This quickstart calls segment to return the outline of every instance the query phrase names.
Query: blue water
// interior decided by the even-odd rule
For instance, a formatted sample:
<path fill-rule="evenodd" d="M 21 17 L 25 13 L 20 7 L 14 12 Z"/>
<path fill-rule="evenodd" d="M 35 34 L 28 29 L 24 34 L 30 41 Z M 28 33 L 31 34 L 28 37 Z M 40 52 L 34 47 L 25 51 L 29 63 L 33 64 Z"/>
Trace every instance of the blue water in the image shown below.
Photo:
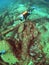
<path fill-rule="evenodd" d="M 17 0 L 0 0 L 0 6 L 2 7 L 10 5 L 12 1 L 13 3 Z"/>
<path fill-rule="evenodd" d="M 39 0 L 0 0 L 0 13 L 3 12 L 8 9 L 8 6 L 10 10 L 10 6 L 12 2 L 13 4 L 19 2 L 20 2 L 24 4 L 25 3 L 31 2 L 32 6 L 34 4 L 37 3 L 37 4 L 41 1 Z M 44 0 L 45 2 L 49 2 L 49 0 Z M 41 4 L 38 5 L 45 5 L 41 3 Z M 46 3 L 46 5 L 47 5 L 47 4 Z M 33 4 L 32 4 L 32 3 L 33 3 Z"/>
<path fill-rule="evenodd" d="M 49 0 L 44 0 L 47 2 L 49 2 Z"/>
<path fill-rule="evenodd" d="M 11 3 L 14 3 L 18 1 L 16 0 L 0 0 L 0 12 L 2 12 L 6 10 Z"/>

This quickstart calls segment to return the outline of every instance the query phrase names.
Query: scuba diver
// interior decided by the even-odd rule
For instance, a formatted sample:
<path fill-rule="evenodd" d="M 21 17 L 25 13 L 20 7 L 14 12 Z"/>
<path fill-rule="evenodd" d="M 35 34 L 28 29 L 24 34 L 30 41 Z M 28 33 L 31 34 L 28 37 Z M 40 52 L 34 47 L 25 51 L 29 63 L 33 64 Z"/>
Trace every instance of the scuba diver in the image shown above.
<path fill-rule="evenodd" d="M 29 9 L 23 12 L 23 13 L 18 16 L 18 20 L 22 20 L 21 21 L 28 19 L 27 18 L 32 12 L 36 7 L 30 7 L 32 8 L 27 8 Z"/>
<path fill-rule="evenodd" d="M 19 20 L 21 20 L 22 21 L 27 19 L 28 15 L 30 15 L 30 12 L 27 11 L 23 12 L 23 13 L 19 15 Z"/>

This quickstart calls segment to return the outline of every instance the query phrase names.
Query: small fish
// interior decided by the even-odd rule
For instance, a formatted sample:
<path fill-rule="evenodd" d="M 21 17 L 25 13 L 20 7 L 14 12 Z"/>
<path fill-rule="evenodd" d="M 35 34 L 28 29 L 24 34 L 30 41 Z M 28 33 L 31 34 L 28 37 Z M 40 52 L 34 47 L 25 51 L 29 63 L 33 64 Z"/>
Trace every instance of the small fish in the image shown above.
<path fill-rule="evenodd" d="M 6 52 L 6 50 L 2 50 L 1 52 L 0 50 L 0 55 L 3 54 L 7 53 Z"/>

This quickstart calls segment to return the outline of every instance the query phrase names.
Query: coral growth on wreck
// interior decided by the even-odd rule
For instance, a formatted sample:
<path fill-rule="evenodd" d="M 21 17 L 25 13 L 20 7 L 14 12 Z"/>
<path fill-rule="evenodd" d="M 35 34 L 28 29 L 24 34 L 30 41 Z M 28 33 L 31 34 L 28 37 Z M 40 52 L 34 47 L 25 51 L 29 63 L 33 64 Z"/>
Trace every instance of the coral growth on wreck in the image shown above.
<path fill-rule="evenodd" d="M 29 65 L 32 64 L 32 65 L 47 65 L 48 64 L 48 60 L 49 58 L 47 60 L 48 53 L 47 52 L 45 53 L 45 51 L 47 51 L 48 45 L 47 48 L 44 47 L 42 47 L 45 46 L 41 43 L 42 41 L 41 41 L 42 39 L 41 38 L 43 38 L 43 36 L 42 35 L 43 33 L 41 31 L 44 31 L 45 30 L 45 27 L 44 30 L 41 29 L 40 31 L 40 28 L 42 28 L 42 27 L 37 26 L 37 23 L 34 22 L 34 21 L 30 21 L 30 20 L 28 20 L 18 25 L 19 26 L 13 27 L 13 28 L 1 33 L 4 34 L 4 38 L 3 38 L 6 43 L 8 47 L 8 44 L 9 44 L 11 49 L 10 49 L 6 52 L 7 53 L 1 56 L 2 60 L 6 61 L 4 63 L 6 62 L 10 64 L 12 64 L 12 65 L 16 63 L 16 64 L 19 64 L 19 65 Z M 9 55 L 9 52 L 11 56 L 13 58 L 10 60 L 10 58 L 9 57 L 7 57 Z M 12 59 L 15 59 L 15 61 L 12 61 Z M 8 36 L 9 33 L 11 33 L 11 34 Z M 0 41 L 0 44 L 1 44 L 1 41 Z M 39 22 L 38 24 L 40 24 Z M 11 32 L 13 32 L 12 34 Z M 45 55 L 47 53 L 47 55 Z M 7 59 L 5 60 L 5 58 Z M 8 58 L 9 58 L 9 61 Z M 44 41 L 43 42 L 44 43 Z M 7 43 L 9 43 L 7 44 Z M 8 32 L 9 32 L 9 33 Z M 3 46 L 4 46 L 4 45 Z M 6 49 L 7 50 L 7 49 Z M 6 56 L 7 55 L 7 56 Z"/>

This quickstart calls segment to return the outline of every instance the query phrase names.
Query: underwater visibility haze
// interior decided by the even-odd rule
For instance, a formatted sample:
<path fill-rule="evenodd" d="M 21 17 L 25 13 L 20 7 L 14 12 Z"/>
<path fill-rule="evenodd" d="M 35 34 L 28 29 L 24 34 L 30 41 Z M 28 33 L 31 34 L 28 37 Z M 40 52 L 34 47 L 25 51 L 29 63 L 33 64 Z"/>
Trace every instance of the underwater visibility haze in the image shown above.
<path fill-rule="evenodd" d="M 0 65 L 49 65 L 49 0 L 0 0 Z"/>

